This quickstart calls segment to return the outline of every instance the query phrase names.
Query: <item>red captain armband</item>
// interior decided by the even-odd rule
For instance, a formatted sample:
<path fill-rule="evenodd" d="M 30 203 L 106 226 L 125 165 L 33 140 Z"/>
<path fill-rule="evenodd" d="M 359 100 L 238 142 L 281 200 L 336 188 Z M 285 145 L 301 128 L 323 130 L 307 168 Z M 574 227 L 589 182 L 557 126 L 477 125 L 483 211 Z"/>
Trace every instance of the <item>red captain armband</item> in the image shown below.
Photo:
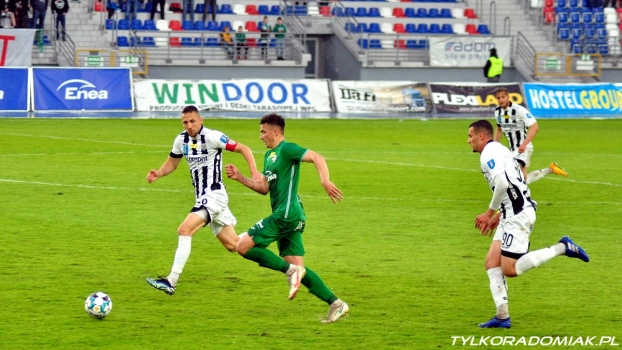
<path fill-rule="evenodd" d="M 231 139 L 229 139 L 226 143 L 225 148 L 227 151 L 231 151 L 233 152 L 236 148 L 238 143 Z"/>

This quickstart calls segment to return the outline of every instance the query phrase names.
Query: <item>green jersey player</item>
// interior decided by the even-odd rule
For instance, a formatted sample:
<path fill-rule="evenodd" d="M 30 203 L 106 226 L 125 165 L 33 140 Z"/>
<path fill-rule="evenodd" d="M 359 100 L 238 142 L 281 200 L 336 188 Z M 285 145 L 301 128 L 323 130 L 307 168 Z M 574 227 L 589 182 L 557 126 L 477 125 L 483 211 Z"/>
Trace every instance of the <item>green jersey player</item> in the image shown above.
<path fill-rule="evenodd" d="M 245 258 L 256 262 L 261 266 L 287 274 L 290 286 L 289 299 L 293 299 L 302 284 L 313 294 L 330 305 L 328 317 L 321 322 L 328 323 L 336 322 L 349 311 L 348 305 L 336 297 L 316 273 L 303 264 L 304 249 L 302 235 L 305 228 L 305 215 L 300 198 L 297 193 L 300 174 L 300 162 L 314 163 L 324 189 L 335 204 L 343 198 L 342 193 L 329 179 L 329 172 L 325 159 L 317 153 L 284 140 L 285 120 L 278 114 L 268 114 L 260 120 L 260 138 L 270 150 L 265 154 L 263 176 L 260 180 L 251 179 L 242 175 L 234 165 L 226 165 L 226 172 L 228 177 L 263 195 L 270 194 L 272 214 L 261 220 L 240 236 L 240 240 L 237 246 L 237 252 Z M 276 240 L 280 256 L 276 255 L 266 247 Z"/>

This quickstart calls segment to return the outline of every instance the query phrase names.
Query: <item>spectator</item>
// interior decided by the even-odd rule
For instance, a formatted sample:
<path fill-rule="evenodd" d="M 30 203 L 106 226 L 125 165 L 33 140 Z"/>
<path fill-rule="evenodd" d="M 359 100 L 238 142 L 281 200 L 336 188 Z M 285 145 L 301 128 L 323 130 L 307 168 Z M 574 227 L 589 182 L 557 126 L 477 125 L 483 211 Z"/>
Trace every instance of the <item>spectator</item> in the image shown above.
<path fill-rule="evenodd" d="M 244 48 L 244 59 L 248 59 L 248 47 L 246 44 L 246 35 L 245 35 L 243 26 L 239 26 L 235 38 L 237 45 L 237 59 L 240 60 L 241 58 L 241 48 Z"/>
<path fill-rule="evenodd" d="M 497 52 L 495 48 L 490 49 L 490 56 L 485 65 L 484 70 L 484 75 L 489 83 L 494 83 L 499 82 L 503 71 L 503 60 L 497 56 Z"/>
<path fill-rule="evenodd" d="M 222 33 L 220 33 L 221 41 L 221 45 L 224 46 L 227 52 L 229 60 L 230 59 L 232 59 L 234 54 L 234 48 L 233 50 L 234 43 L 233 38 L 230 32 L 230 28 L 229 26 L 225 26 Z"/>
<path fill-rule="evenodd" d="M 216 21 L 217 5 L 217 0 L 204 0 L 204 10 L 203 14 L 202 19 L 205 22 L 207 15 L 208 11 L 211 6 L 211 15 L 212 21 Z"/>
<path fill-rule="evenodd" d="M 283 60 L 283 55 L 285 43 L 285 33 L 287 32 L 287 28 L 283 23 L 283 19 L 280 17 L 277 18 L 277 23 L 274 27 L 273 31 L 278 34 L 275 34 L 276 40 L 276 50 L 277 60 Z"/>
<path fill-rule="evenodd" d="M 160 13 L 161 19 L 164 19 L 165 4 L 165 0 L 152 0 L 152 5 L 150 15 L 150 19 L 153 20 L 154 20 L 156 10 L 156 6 L 159 5 L 160 9 Z"/>
<path fill-rule="evenodd" d="M 120 12 L 120 10 L 117 3 L 112 1 L 108 1 L 107 4 L 106 8 L 108 13 L 108 19 L 111 19 L 114 15 L 115 12 Z"/>
<path fill-rule="evenodd" d="M 42 29 L 44 28 L 45 17 L 48 5 L 48 0 L 31 0 L 30 6 L 31 6 L 34 12 L 33 22 L 32 24 L 33 28 Z"/>
<path fill-rule="evenodd" d="M 617 0 L 602 0 L 602 7 L 604 8 L 609 7 L 616 8 L 617 2 Z M 595 1 L 599 1 L 597 0 L 592 0 Z"/>
<path fill-rule="evenodd" d="M 51 6 L 52 12 L 56 14 L 56 22 L 55 26 L 56 30 L 56 40 L 58 40 L 61 33 L 59 30 L 59 23 L 62 27 L 62 41 L 66 41 L 66 34 L 65 30 L 66 26 L 65 14 L 68 12 L 69 8 L 67 0 L 51 0 Z"/>
<path fill-rule="evenodd" d="M 131 23 L 132 20 L 137 19 L 137 11 L 139 4 L 138 5 L 138 0 L 127 0 L 126 3 L 126 19 Z"/>
<path fill-rule="evenodd" d="M 262 33 L 261 36 L 259 44 L 262 48 L 261 51 L 261 55 L 264 60 L 268 58 L 268 51 L 267 51 L 270 39 L 270 34 L 268 33 L 272 31 L 271 27 L 268 22 L 268 17 L 264 15 L 260 28 L 259 28 Z"/>
<path fill-rule="evenodd" d="M 9 6 L 5 0 L 0 0 L 0 20 L 3 22 L 0 22 L 0 28 L 3 28 L 5 23 L 5 18 L 9 18 L 11 27 L 16 27 L 15 17 L 13 13 L 9 10 Z"/>
<path fill-rule="evenodd" d="M 184 0 L 183 12 L 182 17 L 182 21 L 190 20 L 194 22 L 194 0 Z"/>
<path fill-rule="evenodd" d="M 28 16 L 29 8 L 29 4 L 28 0 L 9 0 L 9 11 L 13 13 L 15 17 L 16 28 L 29 28 L 29 21 Z"/>

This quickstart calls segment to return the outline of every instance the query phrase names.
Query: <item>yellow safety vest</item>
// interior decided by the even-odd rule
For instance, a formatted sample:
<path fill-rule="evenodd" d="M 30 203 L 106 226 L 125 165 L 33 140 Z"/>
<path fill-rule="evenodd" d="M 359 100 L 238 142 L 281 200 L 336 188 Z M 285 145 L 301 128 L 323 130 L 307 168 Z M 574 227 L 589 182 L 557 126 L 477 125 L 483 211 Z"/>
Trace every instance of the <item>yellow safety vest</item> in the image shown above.
<path fill-rule="evenodd" d="M 494 56 L 489 58 L 491 65 L 488 72 L 488 78 L 490 78 L 501 75 L 503 71 L 503 60 L 497 57 L 494 57 Z"/>

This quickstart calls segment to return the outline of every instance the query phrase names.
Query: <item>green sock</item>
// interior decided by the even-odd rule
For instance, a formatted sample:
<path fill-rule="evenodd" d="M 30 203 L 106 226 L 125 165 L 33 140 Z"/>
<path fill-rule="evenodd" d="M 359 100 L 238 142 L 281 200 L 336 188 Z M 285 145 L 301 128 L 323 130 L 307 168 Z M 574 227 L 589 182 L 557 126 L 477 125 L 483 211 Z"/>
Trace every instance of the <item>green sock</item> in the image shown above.
<path fill-rule="evenodd" d="M 306 272 L 305 276 L 302 280 L 301 283 L 308 288 L 309 292 L 317 297 L 323 301 L 327 302 L 329 305 L 338 299 L 330 290 L 316 273 L 306 266 Z"/>
<path fill-rule="evenodd" d="M 271 250 L 264 248 L 252 247 L 243 257 L 249 260 L 256 262 L 261 266 L 277 271 L 282 271 L 280 272 L 286 273 L 288 269 L 290 264 L 272 252 Z"/>

